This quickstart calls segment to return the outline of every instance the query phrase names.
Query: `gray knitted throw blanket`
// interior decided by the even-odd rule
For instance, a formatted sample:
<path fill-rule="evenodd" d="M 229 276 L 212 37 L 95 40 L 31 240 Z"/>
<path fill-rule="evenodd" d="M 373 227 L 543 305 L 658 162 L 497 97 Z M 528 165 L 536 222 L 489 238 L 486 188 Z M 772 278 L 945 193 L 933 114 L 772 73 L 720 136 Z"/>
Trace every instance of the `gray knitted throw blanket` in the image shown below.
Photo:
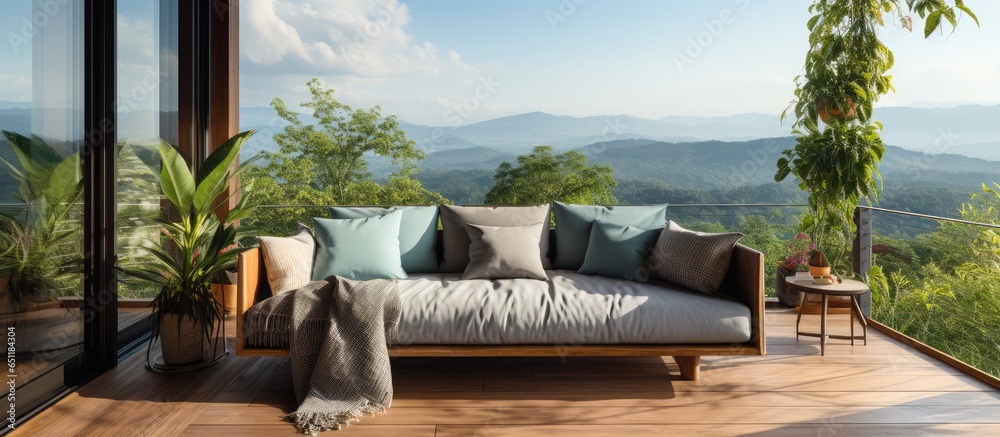
<path fill-rule="evenodd" d="M 320 431 L 341 429 L 364 415 L 384 412 L 390 406 L 393 394 L 387 344 L 393 341 L 400 312 L 400 301 L 395 283 L 387 280 L 355 281 L 330 275 L 326 280 L 313 282 L 299 289 L 280 294 L 259 303 L 248 311 L 245 321 L 245 337 L 250 345 L 281 348 L 280 337 L 289 339 L 293 385 L 299 405 L 297 410 L 286 417 L 303 433 L 314 435 Z M 275 335 L 284 330 L 286 335 Z"/>

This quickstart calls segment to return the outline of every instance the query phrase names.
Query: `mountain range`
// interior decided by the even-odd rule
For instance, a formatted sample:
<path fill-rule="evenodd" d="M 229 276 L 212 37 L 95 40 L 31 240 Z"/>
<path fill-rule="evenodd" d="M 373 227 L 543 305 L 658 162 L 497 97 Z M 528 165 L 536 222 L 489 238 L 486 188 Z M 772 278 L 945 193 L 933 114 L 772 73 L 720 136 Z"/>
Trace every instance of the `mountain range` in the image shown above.
<path fill-rule="evenodd" d="M 654 120 L 625 115 L 572 117 L 533 112 L 451 127 L 434 127 L 399 121 L 401 127 L 427 154 L 416 177 L 426 186 L 459 203 L 480 203 L 492 184 L 492 175 L 500 163 L 512 162 L 538 145 L 550 145 L 558 152 L 576 149 L 587 155 L 591 163 L 610 166 L 620 184 L 615 193 L 625 203 L 669 201 L 748 202 L 800 202 L 805 199 L 792 180 L 774 184 L 775 163 L 783 150 L 795 146 L 787 125 L 780 124 L 776 115 L 744 114 L 722 117 L 690 117 L 672 116 Z M 910 192 L 920 190 L 922 212 L 950 213 L 984 182 L 1000 181 L 1000 127 L 991 121 L 1000 119 L 1000 105 L 945 108 L 880 108 L 876 114 L 886 127 L 882 134 L 888 146 L 880 171 L 886 182 L 886 199 L 893 208 L 905 210 L 918 202 Z M 241 128 L 261 131 L 243 147 L 247 156 L 276 148 L 272 136 L 286 125 L 267 106 L 241 109 Z M 135 111 L 119 126 L 119 137 L 142 141 L 142 136 L 154 131 L 158 113 Z M 0 102 L 0 129 L 30 130 L 31 111 L 10 102 Z M 388 159 L 369 156 L 369 170 L 376 179 L 384 178 L 395 169 Z M 316 122 L 310 116 L 302 115 L 303 123 Z"/>
<path fill-rule="evenodd" d="M 781 122 L 778 114 L 750 113 L 715 117 L 669 116 L 654 120 L 627 115 L 607 115 L 584 117 L 559 116 L 537 111 L 455 126 L 439 127 L 416 124 L 400 120 L 400 126 L 419 147 L 430 153 L 450 150 L 484 147 L 505 153 L 523 153 L 538 145 L 549 145 L 561 151 L 596 143 L 625 139 L 642 139 L 668 142 L 739 141 L 787 136 L 791 130 L 789 121 Z M 1000 105 L 962 105 L 949 108 L 890 107 L 878 108 L 874 117 L 885 125 L 882 135 L 887 144 L 930 154 L 954 154 L 989 160 L 1000 161 L 1000 127 L 994 121 L 1000 119 Z M 271 136 L 285 126 L 285 122 L 277 118 L 270 107 L 242 107 L 240 115 L 241 128 L 260 130 L 245 151 L 248 155 L 274 148 Z M 159 116 L 155 113 L 139 110 L 126 114 L 126 118 L 119 126 L 119 137 L 144 140 L 154 131 Z M 30 128 L 31 112 L 30 103 L 0 101 L 0 129 L 23 131 Z M 302 115 L 303 122 L 310 123 L 316 121 L 307 115 Z"/>
<path fill-rule="evenodd" d="M 752 113 L 713 117 L 669 116 L 654 120 L 627 115 L 610 115 L 583 117 L 560 116 L 539 112 L 531 112 L 457 126 L 435 127 L 400 121 L 400 126 L 419 147 L 430 153 L 450 150 L 483 147 L 506 153 L 523 153 L 538 145 L 549 145 L 558 150 L 566 150 L 596 143 L 625 139 L 642 139 L 668 142 L 739 141 L 787 136 L 791 131 L 789 119 L 781 123 L 779 115 Z M 954 154 L 983 159 L 1000 161 L 1000 127 L 994 121 L 1000 119 L 1000 105 L 964 105 L 950 108 L 885 107 L 876 109 L 876 117 L 885 127 L 881 135 L 887 144 L 930 154 Z M 241 126 L 258 130 L 265 139 L 284 126 L 268 106 L 241 109 Z M 312 122 L 311 117 L 303 116 L 303 122 Z"/>

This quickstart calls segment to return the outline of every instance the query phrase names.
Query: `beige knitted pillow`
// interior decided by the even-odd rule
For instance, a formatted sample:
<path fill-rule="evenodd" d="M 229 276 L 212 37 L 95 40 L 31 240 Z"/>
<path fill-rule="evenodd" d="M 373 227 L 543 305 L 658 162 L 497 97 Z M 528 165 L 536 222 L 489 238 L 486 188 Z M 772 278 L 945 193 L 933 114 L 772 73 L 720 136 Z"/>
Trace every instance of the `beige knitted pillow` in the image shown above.
<path fill-rule="evenodd" d="M 291 237 L 258 237 L 259 243 L 263 256 L 269 284 L 273 295 L 302 287 L 310 282 L 315 242 L 309 227 L 300 223 L 298 233 Z"/>

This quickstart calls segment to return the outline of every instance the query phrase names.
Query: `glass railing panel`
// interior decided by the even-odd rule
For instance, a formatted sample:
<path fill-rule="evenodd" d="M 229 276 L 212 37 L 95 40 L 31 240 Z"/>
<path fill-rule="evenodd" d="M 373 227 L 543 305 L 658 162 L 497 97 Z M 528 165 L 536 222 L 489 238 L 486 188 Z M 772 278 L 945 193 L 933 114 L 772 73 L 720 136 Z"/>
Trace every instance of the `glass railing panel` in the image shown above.
<path fill-rule="evenodd" d="M 875 209 L 871 213 L 873 271 L 872 318 L 907 335 L 995 376 L 1000 376 L 1000 239 L 995 224 L 916 216 Z"/>

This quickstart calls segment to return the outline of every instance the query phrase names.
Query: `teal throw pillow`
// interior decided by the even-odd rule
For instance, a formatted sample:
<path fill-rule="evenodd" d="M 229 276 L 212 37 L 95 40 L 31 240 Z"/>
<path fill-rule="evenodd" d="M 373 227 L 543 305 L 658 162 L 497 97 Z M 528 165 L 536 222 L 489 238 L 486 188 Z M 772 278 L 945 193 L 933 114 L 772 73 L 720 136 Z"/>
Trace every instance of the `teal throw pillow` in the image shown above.
<path fill-rule="evenodd" d="M 402 211 L 393 211 L 381 216 L 355 219 L 336 219 L 314 218 L 314 231 L 316 242 L 316 250 L 312 274 L 312 280 L 321 280 L 331 275 L 357 280 L 364 280 L 380 278 L 391 279 L 400 279 L 408 277 L 402 267 L 398 238 Z"/>
<path fill-rule="evenodd" d="M 383 215 L 393 210 L 400 210 L 402 214 L 399 231 L 399 242 L 402 266 L 405 272 L 409 274 L 438 272 L 438 260 L 435 246 L 437 238 L 438 212 L 438 206 L 398 206 L 389 208 L 375 207 L 348 207 L 336 206 L 330 208 L 330 219 L 352 219 L 372 217 Z"/>
<path fill-rule="evenodd" d="M 577 270 L 582 266 L 588 250 L 592 224 L 597 220 L 624 226 L 630 226 L 643 229 L 657 229 L 665 227 L 667 204 L 656 205 L 602 206 L 576 205 L 555 202 L 553 208 L 555 216 L 555 257 L 553 261 L 554 268 Z"/>
<path fill-rule="evenodd" d="M 593 224 L 584 261 L 578 272 L 584 274 L 596 274 L 601 276 L 621 278 L 641 282 L 648 282 L 649 275 L 646 263 L 651 251 L 662 229 L 645 229 L 629 226 L 625 226 L 599 221 Z"/>

